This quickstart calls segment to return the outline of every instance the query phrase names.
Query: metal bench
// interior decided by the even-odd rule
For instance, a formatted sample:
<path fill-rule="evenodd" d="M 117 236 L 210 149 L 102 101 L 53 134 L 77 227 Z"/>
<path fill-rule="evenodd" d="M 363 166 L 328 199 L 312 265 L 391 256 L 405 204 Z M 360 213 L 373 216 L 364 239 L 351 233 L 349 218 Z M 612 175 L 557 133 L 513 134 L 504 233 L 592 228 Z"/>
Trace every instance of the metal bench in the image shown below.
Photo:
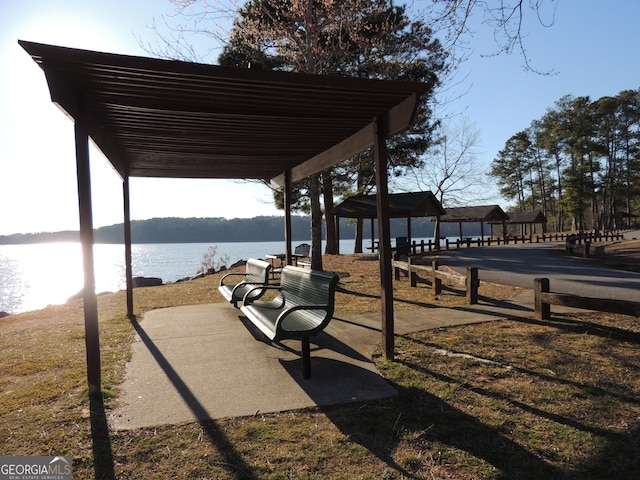
<path fill-rule="evenodd" d="M 272 265 L 268 262 L 261 260 L 250 258 L 246 263 L 246 269 L 245 273 L 228 273 L 221 278 L 218 289 L 223 296 L 236 307 L 238 302 L 242 300 L 250 290 L 252 291 L 250 299 L 259 299 L 264 293 L 264 289 L 254 287 L 261 285 L 264 286 L 268 284 L 269 275 Z M 240 276 L 244 278 L 236 283 L 224 283 L 232 278 Z"/>
<path fill-rule="evenodd" d="M 277 295 L 274 299 L 255 302 L 257 299 L 252 290 L 248 291 L 243 300 L 242 312 L 267 338 L 276 343 L 286 339 L 300 339 L 302 344 L 303 378 L 307 379 L 311 377 L 309 337 L 317 334 L 326 327 L 334 313 L 335 290 L 339 279 L 337 275 L 291 266 L 286 266 L 282 269 L 280 286 L 273 285 L 255 288 L 255 290 L 277 290 Z"/>
<path fill-rule="evenodd" d="M 296 247 L 292 257 L 293 261 L 296 266 L 306 266 L 311 267 L 310 257 L 310 253 L 311 245 L 306 243 L 302 243 Z M 306 261 L 301 261 L 305 258 L 309 259 Z"/>

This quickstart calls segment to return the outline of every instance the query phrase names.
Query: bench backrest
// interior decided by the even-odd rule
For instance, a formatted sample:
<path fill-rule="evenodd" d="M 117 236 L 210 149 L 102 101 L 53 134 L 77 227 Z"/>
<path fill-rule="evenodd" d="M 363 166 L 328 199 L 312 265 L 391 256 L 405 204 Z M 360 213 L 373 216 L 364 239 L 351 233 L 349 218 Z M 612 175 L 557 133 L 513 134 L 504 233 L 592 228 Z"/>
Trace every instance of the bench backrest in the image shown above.
<path fill-rule="evenodd" d="M 296 256 L 305 257 L 309 257 L 310 249 L 310 245 L 306 243 L 301 244 L 294 248 L 295 249 L 294 253 Z"/>
<path fill-rule="evenodd" d="M 271 263 L 257 259 L 251 258 L 246 261 L 245 282 L 268 283 L 270 268 L 271 270 Z"/>
<path fill-rule="evenodd" d="M 301 298 L 305 304 L 329 305 L 333 306 L 335 295 L 335 289 L 339 278 L 334 274 L 291 266 L 285 266 L 281 272 L 280 286 L 287 296 L 294 297 L 296 302 Z"/>

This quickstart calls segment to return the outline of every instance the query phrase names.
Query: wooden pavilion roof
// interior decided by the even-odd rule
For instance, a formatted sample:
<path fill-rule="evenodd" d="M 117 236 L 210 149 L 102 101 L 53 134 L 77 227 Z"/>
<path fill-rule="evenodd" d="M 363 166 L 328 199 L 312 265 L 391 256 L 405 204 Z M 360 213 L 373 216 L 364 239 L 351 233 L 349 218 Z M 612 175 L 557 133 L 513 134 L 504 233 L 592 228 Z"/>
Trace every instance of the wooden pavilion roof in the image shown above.
<path fill-rule="evenodd" d="M 540 211 L 518 211 L 516 212 L 506 212 L 510 219 L 505 222 L 508 224 L 542 224 L 547 223 L 546 216 Z"/>
<path fill-rule="evenodd" d="M 422 83 L 373 80 L 234 68 L 97 52 L 18 41 L 45 73 L 53 101 L 71 117 L 85 127 L 89 136 L 122 176 L 189 178 L 269 179 L 278 185 L 283 185 L 284 172 L 290 171 L 292 183 L 335 164 L 373 145 L 376 137 L 375 118 L 385 118 L 383 124 L 376 126 L 388 137 L 407 128 L 413 119 L 420 96 L 432 87 Z"/>
<path fill-rule="evenodd" d="M 496 205 L 483 205 L 481 206 L 451 207 L 446 207 L 446 215 L 442 216 L 440 221 L 446 223 L 475 222 L 492 222 L 501 223 L 509 220 L 509 216 L 504 212 L 500 206 Z"/>
<path fill-rule="evenodd" d="M 416 192 L 389 194 L 388 198 L 389 216 L 393 218 L 424 217 L 440 216 L 445 214 L 445 210 L 432 192 L 427 191 L 425 192 Z M 333 214 L 339 217 L 354 218 L 377 218 L 377 199 L 376 195 L 356 195 L 345 200 L 333 209 Z"/>

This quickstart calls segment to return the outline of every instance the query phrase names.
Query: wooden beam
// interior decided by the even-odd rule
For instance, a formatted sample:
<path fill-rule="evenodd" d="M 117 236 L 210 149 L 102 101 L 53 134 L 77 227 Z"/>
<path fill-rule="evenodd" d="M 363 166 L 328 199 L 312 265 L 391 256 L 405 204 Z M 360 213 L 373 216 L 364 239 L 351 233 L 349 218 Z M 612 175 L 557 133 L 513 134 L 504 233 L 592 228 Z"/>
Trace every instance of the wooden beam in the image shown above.
<path fill-rule="evenodd" d="M 371 123 L 339 143 L 291 170 L 291 182 L 295 183 L 335 165 L 373 146 L 376 141 L 375 137 L 378 133 L 385 139 L 408 128 L 413 120 L 418 103 L 418 98 L 417 94 L 412 94 L 386 113 L 382 131 L 374 131 L 375 125 Z M 276 188 L 283 187 L 284 176 L 280 175 L 270 181 Z M 381 129 L 379 123 L 377 129 Z"/>
<path fill-rule="evenodd" d="M 77 178 L 79 209 L 80 231 L 83 259 L 84 283 L 83 291 L 87 372 L 89 395 L 100 394 L 101 390 L 101 371 L 97 297 L 95 290 L 95 281 L 93 247 L 94 242 L 93 231 L 91 187 L 89 155 L 89 140 L 86 128 L 82 121 L 76 120 L 75 127 Z"/>
<path fill-rule="evenodd" d="M 379 115 L 374 123 L 376 140 L 374 146 L 375 168 L 377 195 L 376 194 L 378 224 L 381 294 L 382 340 L 385 358 L 390 360 L 394 359 L 394 323 L 392 261 L 391 255 L 390 224 L 387 166 L 388 161 L 385 132 L 389 130 L 385 123 L 387 119 Z"/>
<path fill-rule="evenodd" d="M 339 163 L 361 152 L 374 145 L 374 129 L 373 124 L 369 124 L 360 130 L 336 145 L 304 162 L 291 170 L 291 184 L 295 183 L 312 175 L 318 173 Z M 284 173 L 271 179 L 271 184 L 276 188 L 284 187 Z"/>
<path fill-rule="evenodd" d="M 387 115 L 387 130 L 385 133 L 385 137 L 387 138 L 408 128 L 410 125 L 415 115 L 418 104 L 418 96 L 414 93 L 409 96 L 403 101 L 394 107 L 390 109 Z"/>

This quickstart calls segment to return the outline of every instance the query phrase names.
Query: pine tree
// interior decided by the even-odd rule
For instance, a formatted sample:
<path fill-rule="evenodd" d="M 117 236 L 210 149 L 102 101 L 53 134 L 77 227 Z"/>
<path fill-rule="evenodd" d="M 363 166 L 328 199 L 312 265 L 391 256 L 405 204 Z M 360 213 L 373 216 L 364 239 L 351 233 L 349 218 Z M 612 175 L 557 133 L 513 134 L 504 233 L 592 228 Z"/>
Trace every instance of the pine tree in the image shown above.
<path fill-rule="evenodd" d="M 445 69 L 445 56 L 438 41 L 433 39 L 431 30 L 422 22 L 409 20 L 404 7 L 394 6 L 390 0 L 252 0 L 240 9 L 231 34 L 231 40 L 220 57 L 220 64 L 244 67 L 285 70 L 309 73 L 383 79 L 422 81 L 434 86 L 438 84 L 438 74 Z M 310 209 L 312 220 L 312 261 L 321 262 L 321 225 L 322 217 L 320 197 L 322 191 L 325 211 L 333 208 L 333 192 L 358 193 L 372 188 L 373 176 L 369 175 L 373 162 L 371 155 L 363 154 L 340 166 L 340 175 L 335 175 L 335 169 L 318 174 L 295 186 L 298 211 Z M 392 175 L 401 175 L 406 169 L 420 166 L 436 125 L 432 120 L 429 105 L 430 95 L 424 95 L 414 125 L 408 132 L 393 138 L 389 145 L 390 170 Z M 328 253 L 335 247 L 329 240 L 335 239 L 335 232 L 327 227 Z M 314 263 L 313 268 L 321 269 L 321 263 Z"/>

